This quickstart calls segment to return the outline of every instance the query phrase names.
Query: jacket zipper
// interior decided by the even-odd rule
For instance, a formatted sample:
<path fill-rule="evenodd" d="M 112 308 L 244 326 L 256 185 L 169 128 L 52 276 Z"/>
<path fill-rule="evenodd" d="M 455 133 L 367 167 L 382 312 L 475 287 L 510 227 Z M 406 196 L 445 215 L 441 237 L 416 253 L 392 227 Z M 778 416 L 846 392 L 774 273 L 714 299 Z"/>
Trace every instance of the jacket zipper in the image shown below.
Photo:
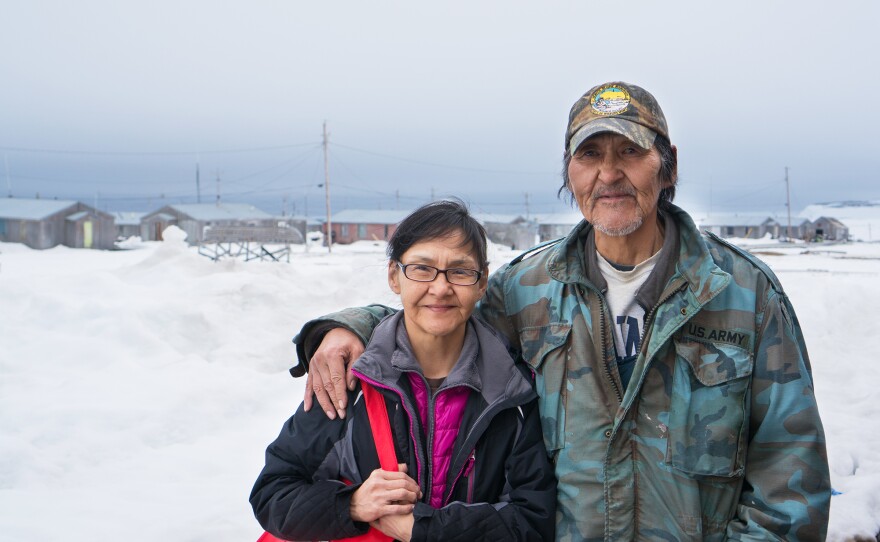
<path fill-rule="evenodd" d="M 433 442 L 435 421 L 434 417 L 435 403 L 435 395 L 432 391 L 430 386 L 424 376 L 418 373 L 414 373 L 421 377 L 425 387 L 425 391 L 427 398 L 427 413 L 426 417 L 427 425 L 425 429 L 427 442 L 426 457 L 426 483 L 427 489 L 424 501 L 430 504 L 432 499 L 434 482 L 434 465 Z M 437 395 L 445 390 L 438 390 Z"/>
<path fill-rule="evenodd" d="M 600 328 L 602 355 L 606 374 L 611 384 L 619 403 L 622 403 L 622 393 L 614 379 L 610 363 L 614 360 L 610 360 L 608 356 L 607 339 L 607 304 L 602 293 L 597 291 L 597 297 L 600 303 L 600 311 L 601 315 L 600 322 Z"/>
<path fill-rule="evenodd" d="M 415 438 L 414 429 L 417 422 L 415 417 L 408 407 L 402 393 L 395 389 L 384 384 L 378 382 L 368 377 L 357 371 L 353 371 L 359 378 L 369 383 L 375 387 L 390 391 L 398 395 L 401 406 L 402 405 L 410 420 L 409 428 L 410 438 L 416 450 L 415 456 L 417 465 L 417 482 L 424 486 L 425 493 L 430 493 L 431 484 L 427 481 L 423 484 L 421 484 L 423 470 L 425 470 L 422 464 L 419 452 L 420 446 L 420 440 Z"/>
<path fill-rule="evenodd" d="M 443 506 L 447 505 L 451 500 L 454 489 L 462 477 L 464 477 L 468 479 L 467 503 L 471 503 L 473 500 L 474 480 L 471 474 L 474 468 L 475 460 L 475 448 L 471 453 L 468 459 L 453 480 L 443 502 Z"/>
<path fill-rule="evenodd" d="M 524 404 L 518 397 L 508 397 L 503 400 L 490 406 L 480 414 L 471 427 L 466 437 L 463 442 L 463 449 L 467 449 L 466 445 L 470 444 L 478 429 L 482 430 L 481 424 L 487 417 L 490 421 L 497 412 L 505 409 L 511 406 L 518 406 Z M 467 467 L 467 463 L 470 459 L 475 458 L 475 450 L 472 450 L 471 454 L 459 470 L 455 480 L 457 481 Z M 449 501 L 451 497 L 455 484 L 453 483 L 447 490 L 445 501 Z M 451 467 L 454 467 L 459 461 L 462 455 L 460 451 L 456 456 L 451 463 Z"/>
<path fill-rule="evenodd" d="M 474 472 L 475 464 L 475 450 L 471 452 L 471 456 L 468 461 L 468 465 L 465 472 L 465 475 L 468 479 L 468 484 L 467 503 L 472 503 L 474 500 L 474 494 L 475 476 Z"/>

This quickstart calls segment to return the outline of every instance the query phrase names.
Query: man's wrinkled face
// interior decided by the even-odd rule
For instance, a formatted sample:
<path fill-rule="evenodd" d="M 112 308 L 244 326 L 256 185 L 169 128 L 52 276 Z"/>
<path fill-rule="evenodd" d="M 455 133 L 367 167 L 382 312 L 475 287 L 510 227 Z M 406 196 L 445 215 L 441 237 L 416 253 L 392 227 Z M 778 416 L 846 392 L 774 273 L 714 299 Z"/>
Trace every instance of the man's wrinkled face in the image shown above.
<path fill-rule="evenodd" d="M 623 136 L 612 133 L 600 133 L 584 141 L 572 157 L 568 167 L 569 187 L 584 217 L 599 231 L 608 236 L 626 236 L 636 231 L 644 224 L 646 219 L 656 215 L 660 191 L 671 184 L 660 181 L 661 156 L 655 147 L 646 150 Z"/>

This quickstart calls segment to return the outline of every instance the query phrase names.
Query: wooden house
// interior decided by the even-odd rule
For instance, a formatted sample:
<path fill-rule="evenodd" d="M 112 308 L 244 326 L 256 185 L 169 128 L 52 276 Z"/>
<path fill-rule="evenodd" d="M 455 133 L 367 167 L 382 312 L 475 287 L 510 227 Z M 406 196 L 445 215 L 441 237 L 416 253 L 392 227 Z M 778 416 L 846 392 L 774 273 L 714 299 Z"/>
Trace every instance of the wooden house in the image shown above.
<path fill-rule="evenodd" d="M 388 241 L 399 223 L 410 214 L 411 210 L 369 210 L 347 209 L 336 213 L 331 217 L 333 243 L 347 244 L 361 240 L 373 240 Z"/>
<path fill-rule="evenodd" d="M 768 233 L 775 238 L 781 234 L 779 222 L 768 214 L 734 213 L 726 214 L 722 213 L 694 217 L 696 224 L 701 230 L 708 231 L 722 238 L 746 238 L 759 239 L 764 237 Z"/>
<path fill-rule="evenodd" d="M 141 220 L 145 213 L 139 212 L 115 212 L 114 215 L 117 239 L 126 239 L 132 237 L 141 235 Z"/>
<path fill-rule="evenodd" d="M 252 205 L 233 203 L 203 203 L 199 204 L 181 204 L 167 205 L 142 217 L 140 225 L 142 239 L 146 241 L 161 240 L 162 231 L 169 226 L 175 225 L 187 233 L 187 242 L 191 245 L 199 245 L 206 239 L 207 233 L 211 228 L 235 228 L 237 232 L 248 227 L 270 228 L 278 226 L 278 219 Z"/>
<path fill-rule="evenodd" d="M 808 234 L 809 240 L 814 241 L 845 241 L 849 239 L 849 231 L 848 227 L 838 220 L 832 217 L 822 216 L 811 223 L 809 227 Z"/>
<path fill-rule="evenodd" d="M 525 250 L 535 245 L 538 238 L 538 224 L 533 220 L 529 220 L 520 215 L 486 214 L 477 213 L 473 215 L 485 228 L 488 240 L 496 244 L 508 247 L 513 250 Z"/>
<path fill-rule="evenodd" d="M 34 249 L 45 249 L 60 245 L 76 248 L 113 249 L 116 236 L 113 216 L 76 201 L 60 200 L 15 198 L 0 199 L 0 241 L 22 243 Z"/>

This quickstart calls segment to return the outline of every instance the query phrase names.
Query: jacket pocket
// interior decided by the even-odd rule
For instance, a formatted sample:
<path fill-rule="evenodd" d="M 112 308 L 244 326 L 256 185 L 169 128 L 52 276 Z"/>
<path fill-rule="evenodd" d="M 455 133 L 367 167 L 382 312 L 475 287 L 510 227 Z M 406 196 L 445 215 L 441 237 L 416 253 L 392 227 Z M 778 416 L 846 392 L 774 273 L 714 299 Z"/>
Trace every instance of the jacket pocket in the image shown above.
<path fill-rule="evenodd" d="M 749 395 L 752 370 L 752 357 L 749 352 L 736 346 L 683 339 L 675 343 L 676 358 L 669 417 L 666 462 L 674 468 L 694 476 L 729 477 L 742 476 L 744 468 L 744 456 Z"/>
<path fill-rule="evenodd" d="M 544 326 L 525 327 L 519 331 L 523 357 L 535 372 L 540 414 L 545 445 L 552 456 L 565 445 L 566 362 L 566 345 L 571 329 L 571 324 L 557 323 Z"/>

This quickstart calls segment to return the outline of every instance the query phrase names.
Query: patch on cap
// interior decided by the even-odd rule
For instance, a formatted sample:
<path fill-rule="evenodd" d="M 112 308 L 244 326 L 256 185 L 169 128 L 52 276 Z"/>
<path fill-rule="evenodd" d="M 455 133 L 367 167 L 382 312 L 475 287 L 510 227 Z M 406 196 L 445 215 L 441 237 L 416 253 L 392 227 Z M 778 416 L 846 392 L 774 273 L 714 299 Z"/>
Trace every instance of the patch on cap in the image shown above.
<path fill-rule="evenodd" d="M 612 115 L 624 112 L 629 107 L 631 99 L 630 94 L 626 88 L 620 85 L 607 85 L 599 88 L 593 93 L 590 99 L 590 104 L 593 111 L 600 115 Z"/>

